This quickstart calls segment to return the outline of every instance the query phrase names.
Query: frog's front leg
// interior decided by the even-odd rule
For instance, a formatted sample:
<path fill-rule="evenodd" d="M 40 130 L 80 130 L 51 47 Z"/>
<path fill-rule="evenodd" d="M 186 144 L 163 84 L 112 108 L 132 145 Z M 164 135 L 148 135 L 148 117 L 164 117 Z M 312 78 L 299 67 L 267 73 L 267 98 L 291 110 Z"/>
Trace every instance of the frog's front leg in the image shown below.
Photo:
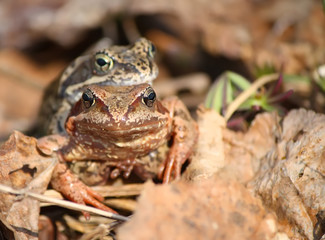
<path fill-rule="evenodd" d="M 102 210 L 111 212 L 116 213 L 116 212 L 100 202 L 104 200 L 102 196 L 93 190 L 78 179 L 70 170 L 64 162 L 59 162 L 55 168 L 52 175 L 51 184 L 53 188 L 63 194 L 65 197 L 74 202 L 85 205 L 86 203 L 91 205 Z M 90 215 L 86 214 L 84 215 L 87 217 Z"/>
<path fill-rule="evenodd" d="M 163 105 L 169 110 L 172 121 L 172 145 L 169 152 L 167 159 L 164 161 L 159 170 L 158 177 L 163 179 L 163 182 L 166 183 L 170 182 L 171 178 L 178 179 L 181 173 L 181 168 L 184 163 L 190 156 L 197 141 L 198 135 L 198 127 L 197 123 L 193 120 L 189 112 L 184 104 L 181 100 L 176 97 L 171 97 L 162 101 Z"/>
<path fill-rule="evenodd" d="M 94 191 L 78 179 L 70 170 L 67 166 L 59 150 L 67 143 L 67 138 L 63 136 L 59 135 L 51 135 L 39 139 L 37 144 L 38 148 L 43 154 L 48 155 L 57 154 L 59 162 L 54 168 L 51 180 L 51 184 L 53 188 L 63 194 L 67 198 L 74 202 L 85 205 L 86 203 L 103 210 L 111 212 L 116 213 L 116 212 L 103 204 L 99 201 L 103 201 L 103 197 Z M 86 219 L 89 215 L 88 213 L 84 213 Z"/>

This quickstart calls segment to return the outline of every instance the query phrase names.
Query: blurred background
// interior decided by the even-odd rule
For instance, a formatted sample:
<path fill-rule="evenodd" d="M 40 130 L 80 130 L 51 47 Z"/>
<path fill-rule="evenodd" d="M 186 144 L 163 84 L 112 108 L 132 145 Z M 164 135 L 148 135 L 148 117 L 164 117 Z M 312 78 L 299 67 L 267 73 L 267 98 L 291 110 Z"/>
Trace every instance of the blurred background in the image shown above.
<path fill-rule="evenodd" d="M 252 81 L 262 74 L 281 71 L 289 76 L 296 76 L 297 81 L 284 83 L 283 89 L 293 89 L 296 97 L 291 100 L 291 106 L 311 108 L 319 112 L 324 112 L 323 99 L 315 101 L 316 92 L 323 96 L 321 84 L 315 86 L 312 73 L 325 63 L 325 20 L 322 2 L 318 0 L 175 0 L 171 1 L 161 0 L 50 0 L 46 1 L 36 0 L 1 0 L 0 8 L 0 139 L 5 139 L 15 129 L 23 131 L 29 128 L 35 123 L 44 88 L 75 58 L 81 55 L 94 44 L 104 37 L 112 44 L 124 45 L 134 42 L 138 37 L 143 36 L 149 39 L 155 44 L 158 53 L 156 57 L 160 72 L 154 84 L 160 97 L 178 94 L 190 109 L 195 109 L 197 105 L 203 102 L 210 87 L 224 71 L 231 70 Z"/>

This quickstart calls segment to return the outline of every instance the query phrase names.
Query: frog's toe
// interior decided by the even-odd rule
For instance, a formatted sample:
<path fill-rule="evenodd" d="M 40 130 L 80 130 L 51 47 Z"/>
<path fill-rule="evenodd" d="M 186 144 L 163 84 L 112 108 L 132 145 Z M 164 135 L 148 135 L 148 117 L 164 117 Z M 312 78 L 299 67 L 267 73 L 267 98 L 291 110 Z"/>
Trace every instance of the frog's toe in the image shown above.
<path fill-rule="evenodd" d="M 175 157 L 171 156 L 160 166 L 158 173 L 158 178 L 161 179 L 162 179 L 163 183 L 169 183 L 172 179 L 175 180 L 179 179 L 181 174 L 181 164 Z"/>
<path fill-rule="evenodd" d="M 100 202 L 104 200 L 102 196 L 85 185 L 85 189 L 84 189 L 80 192 L 82 196 L 84 203 L 86 203 L 95 207 L 99 209 L 117 214 L 117 212 L 110 208 Z"/>
<path fill-rule="evenodd" d="M 93 190 L 89 187 L 86 185 L 84 185 L 84 188 L 88 196 L 92 197 L 92 198 L 96 199 L 101 202 L 105 199 L 97 192 Z"/>
<path fill-rule="evenodd" d="M 174 162 L 175 161 L 174 158 L 169 158 L 166 162 L 164 167 L 163 176 L 163 183 L 169 183 L 171 180 L 171 178 Z"/>
<path fill-rule="evenodd" d="M 78 183 L 74 183 L 74 187 L 76 190 L 74 191 L 74 195 L 73 195 L 69 197 L 71 201 L 81 204 L 85 205 L 86 204 L 92 205 L 92 206 L 102 210 L 114 213 L 116 213 L 115 211 L 100 202 L 104 200 L 104 198 L 98 193 L 80 181 L 76 182 Z"/>
<path fill-rule="evenodd" d="M 59 163 L 54 170 L 51 182 L 53 188 L 60 192 L 67 198 L 72 201 L 76 203 L 86 205 L 84 204 L 89 204 L 93 206 L 102 210 L 111 212 L 116 214 L 116 212 L 103 204 L 99 201 L 103 201 L 104 199 L 100 194 L 93 190 L 82 182 L 76 177 L 72 174 L 70 170 L 67 168 L 65 164 L 61 164 Z M 84 214 L 86 218 L 88 217 Z"/>

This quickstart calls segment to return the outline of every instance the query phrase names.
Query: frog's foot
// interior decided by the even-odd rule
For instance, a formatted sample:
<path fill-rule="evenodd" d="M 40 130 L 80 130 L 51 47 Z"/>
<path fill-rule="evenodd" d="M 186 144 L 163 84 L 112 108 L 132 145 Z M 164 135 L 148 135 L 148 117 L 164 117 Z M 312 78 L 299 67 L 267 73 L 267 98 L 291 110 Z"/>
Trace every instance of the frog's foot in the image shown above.
<path fill-rule="evenodd" d="M 174 119 L 174 123 L 176 127 L 174 131 L 173 145 L 171 147 L 167 158 L 160 167 L 158 173 L 158 178 L 163 180 L 163 183 L 169 183 L 172 179 L 176 180 L 180 178 L 181 174 L 181 170 L 182 166 L 190 156 L 193 151 L 194 146 L 197 140 L 198 133 L 197 126 L 194 122 L 189 126 L 183 119 L 176 116 Z M 192 127 L 191 131 L 188 130 Z"/>
<path fill-rule="evenodd" d="M 124 178 L 128 178 L 130 175 L 133 169 L 136 162 L 136 160 L 134 159 L 127 159 L 129 160 L 119 161 L 119 162 L 116 166 L 116 168 L 111 172 L 110 177 L 110 178 L 115 179 L 117 177 L 123 172 L 123 176 Z"/>
<path fill-rule="evenodd" d="M 169 111 L 172 119 L 172 135 L 173 143 L 167 158 L 161 166 L 158 173 L 158 178 L 162 179 L 164 184 L 170 182 L 172 178 L 176 180 L 180 178 L 182 166 L 192 153 L 198 137 L 198 128 L 197 124 L 191 117 L 185 105 L 177 97 L 171 97 L 164 100 L 164 104 Z"/>
<path fill-rule="evenodd" d="M 172 179 L 177 180 L 180 178 L 181 174 L 181 168 L 183 164 L 186 160 L 188 156 L 184 156 L 182 152 L 181 153 L 177 147 L 178 146 L 173 145 L 170 150 L 169 154 L 166 160 L 160 165 L 158 173 L 158 178 L 163 180 L 163 183 L 169 183 Z"/>
<path fill-rule="evenodd" d="M 52 187 L 56 190 L 63 194 L 65 197 L 74 202 L 85 205 L 85 204 L 89 204 L 99 209 L 110 212 L 115 213 L 115 211 L 106 206 L 100 202 L 104 200 L 102 196 L 80 181 L 77 177 L 72 174 L 65 164 L 60 163 L 55 167 L 51 181 Z M 84 216 L 88 219 L 90 214 L 83 212 Z"/>

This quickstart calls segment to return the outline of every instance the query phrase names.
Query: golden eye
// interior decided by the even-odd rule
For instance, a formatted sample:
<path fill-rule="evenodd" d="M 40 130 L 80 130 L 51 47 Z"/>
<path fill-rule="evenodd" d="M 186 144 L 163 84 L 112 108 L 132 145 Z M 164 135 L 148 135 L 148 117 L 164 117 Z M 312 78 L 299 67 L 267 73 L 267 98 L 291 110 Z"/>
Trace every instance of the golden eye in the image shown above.
<path fill-rule="evenodd" d="M 88 108 L 90 108 L 95 102 L 95 98 L 93 94 L 90 89 L 87 89 L 82 95 L 82 99 L 85 107 Z"/>
<path fill-rule="evenodd" d="M 150 87 L 149 86 L 143 96 L 143 100 L 144 104 L 148 106 L 148 107 L 152 107 L 154 102 L 155 102 L 156 98 L 156 94 L 154 90 Z"/>
<path fill-rule="evenodd" d="M 156 53 L 156 48 L 154 44 L 150 42 L 149 48 L 148 51 L 150 57 L 154 58 L 154 57 Z"/>
<path fill-rule="evenodd" d="M 98 71 L 102 72 L 106 72 L 112 68 L 113 66 L 113 62 L 112 58 L 107 55 L 107 54 L 99 52 L 100 53 L 96 53 L 95 58 L 95 66 Z"/>

